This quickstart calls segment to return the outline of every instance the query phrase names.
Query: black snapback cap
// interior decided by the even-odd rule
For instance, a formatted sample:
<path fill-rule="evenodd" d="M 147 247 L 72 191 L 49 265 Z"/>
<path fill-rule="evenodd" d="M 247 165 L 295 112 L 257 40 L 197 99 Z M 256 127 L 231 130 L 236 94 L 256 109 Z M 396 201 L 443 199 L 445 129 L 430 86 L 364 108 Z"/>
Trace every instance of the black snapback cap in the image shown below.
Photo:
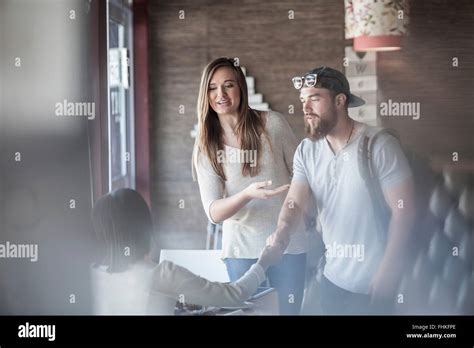
<path fill-rule="evenodd" d="M 345 75 L 341 72 L 335 69 L 328 67 L 324 66 L 322 67 L 316 68 L 308 72 L 306 75 L 311 74 L 316 74 L 317 78 L 316 85 L 313 87 L 325 88 L 329 89 L 337 93 L 344 93 L 348 98 L 349 102 L 348 107 L 357 107 L 365 104 L 365 101 L 361 98 L 351 93 L 349 83 Z"/>

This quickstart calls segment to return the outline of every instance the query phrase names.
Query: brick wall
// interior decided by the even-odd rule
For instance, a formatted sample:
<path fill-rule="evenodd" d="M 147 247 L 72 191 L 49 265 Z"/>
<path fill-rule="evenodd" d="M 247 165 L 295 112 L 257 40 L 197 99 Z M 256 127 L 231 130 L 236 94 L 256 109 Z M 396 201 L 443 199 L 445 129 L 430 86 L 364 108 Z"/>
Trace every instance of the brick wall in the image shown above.
<path fill-rule="evenodd" d="M 257 93 L 262 93 L 271 108 L 286 115 L 295 132 L 301 137 L 303 133 L 303 124 L 298 96 L 290 82 L 291 77 L 309 70 L 318 65 L 326 64 L 341 68 L 344 51 L 343 1 L 314 0 L 298 1 L 258 1 L 252 0 L 216 2 L 215 1 L 156 1 L 150 3 L 151 86 L 152 150 L 152 191 L 153 211 L 158 233 L 158 242 L 162 248 L 201 248 L 205 247 L 206 220 L 200 200 L 197 184 L 192 182 L 190 162 L 194 140 L 188 134 L 197 120 L 195 111 L 201 71 L 208 62 L 220 56 L 239 57 L 241 63 L 256 80 Z M 179 199 L 184 199 L 185 209 L 179 209 Z M 288 114 L 290 104 L 294 106 L 294 115 Z M 185 113 L 179 114 L 179 105 L 184 105 Z M 184 11 L 184 20 L 179 19 L 180 10 Z"/>

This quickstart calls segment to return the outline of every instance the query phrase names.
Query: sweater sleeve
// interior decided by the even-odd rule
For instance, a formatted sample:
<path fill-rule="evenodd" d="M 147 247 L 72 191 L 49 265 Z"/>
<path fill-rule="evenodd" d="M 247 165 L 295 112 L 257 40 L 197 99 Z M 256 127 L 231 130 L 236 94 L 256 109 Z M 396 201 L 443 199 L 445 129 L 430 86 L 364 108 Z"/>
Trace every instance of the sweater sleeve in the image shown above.
<path fill-rule="evenodd" d="M 270 115 L 271 119 L 269 124 L 272 127 L 273 139 L 278 142 L 282 151 L 284 161 L 289 173 L 293 173 L 293 160 L 297 146 L 298 146 L 298 141 L 291 127 L 285 117 L 281 113 L 271 111 Z"/>
<path fill-rule="evenodd" d="M 198 305 L 222 307 L 239 306 L 253 294 L 265 279 L 265 273 L 262 267 L 257 264 L 252 265 L 250 269 L 238 280 L 232 283 L 224 283 L 209 281 L 193 273 L 186 269 L 168 261 L 162 261 L 156 270 L 153 282 L 152 292 L 156 292 L 178 300 L 184 299 L 184 302 Z"/>
<path fill-rule="evenodd" d="M 224 197 L 224 183 L 222 179 L 215 173 L 209 160 L 206 156 L 201 153 L 197 157 L 196 169 L 197 179 L 199 186 L 200 193 L 202 204 L 209 221 L 215 224 L 216 223 L 212 218 L 210 212 L 210 207 L 213 202 Z"/>

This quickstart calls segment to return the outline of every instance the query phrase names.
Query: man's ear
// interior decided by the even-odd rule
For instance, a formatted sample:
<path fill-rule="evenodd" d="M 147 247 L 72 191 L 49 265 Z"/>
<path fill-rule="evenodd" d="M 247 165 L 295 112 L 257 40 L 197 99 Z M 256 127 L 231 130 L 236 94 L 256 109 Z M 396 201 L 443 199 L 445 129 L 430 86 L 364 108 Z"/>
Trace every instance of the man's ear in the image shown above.
<path fill-rule="evenodd" d="M 336 105 L 339 106 L 344 106 L 346 102 L 347 96 L 345 94 L 341 93 L 336 96 Z"/>

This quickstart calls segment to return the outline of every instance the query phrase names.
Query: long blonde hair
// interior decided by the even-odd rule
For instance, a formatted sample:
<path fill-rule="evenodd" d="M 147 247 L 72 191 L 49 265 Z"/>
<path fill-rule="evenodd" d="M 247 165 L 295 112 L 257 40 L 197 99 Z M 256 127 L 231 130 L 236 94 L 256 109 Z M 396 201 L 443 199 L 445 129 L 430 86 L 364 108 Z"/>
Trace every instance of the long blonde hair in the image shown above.
<path fill-rule="evenodd" d="M 193 178 L 196 179 L 196 168 L 199 152 L 207 156 L 216 174 L 224 180 L 226 180 L 226 178 L 222 164 L 218 160 L 218 151 L 223 150 L 222 129 L 216 112 L 210 107 L 208 90 L 210 81 L 216 70 L 222 67 L 226 67 L 230 68 L 234 71 L 236 80 L 240 90 L 239 118 L 236 127 L 236 134 L 240 142 L 241 150 L 257 151 L 257 163 L 254 167 L 249 163 L 242 163 L 241 172 L 243 176 L 256 176 L 259 172 L 261 166 L 258 165 L 262 146 L 260 136 L 265 134 L 265 121 L 261 113 L 248 107 L 248 92 L 246 80 L 241 68 L 234 64 L 234 60 L 230 58 L 222 57 L 211 62 L 204 68 L 201 80 L 199 94 L 197 102 L 198 128 L 193 154 L 192 168 L 193 172 Z"/>

